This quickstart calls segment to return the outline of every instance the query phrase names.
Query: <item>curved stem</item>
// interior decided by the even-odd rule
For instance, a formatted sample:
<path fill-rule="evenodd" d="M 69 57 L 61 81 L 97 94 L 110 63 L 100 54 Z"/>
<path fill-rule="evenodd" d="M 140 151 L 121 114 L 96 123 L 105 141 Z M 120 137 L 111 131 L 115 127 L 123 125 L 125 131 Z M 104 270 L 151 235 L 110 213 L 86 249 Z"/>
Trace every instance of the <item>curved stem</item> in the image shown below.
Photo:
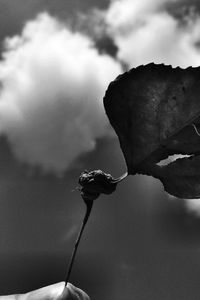
<path fill-rule="evenodd" d="M 193 122 L 192 125 L 197 135 L 200 136 L 200 134 L 195 124 Z"/>
<path fill-rule="evenodd" d="M 112 183 L 118 183 L 125 179 L 128 175 L 128 172 L 125 173 L 119 177 L 118 178 L 114 178 L 112 181 Z"/>

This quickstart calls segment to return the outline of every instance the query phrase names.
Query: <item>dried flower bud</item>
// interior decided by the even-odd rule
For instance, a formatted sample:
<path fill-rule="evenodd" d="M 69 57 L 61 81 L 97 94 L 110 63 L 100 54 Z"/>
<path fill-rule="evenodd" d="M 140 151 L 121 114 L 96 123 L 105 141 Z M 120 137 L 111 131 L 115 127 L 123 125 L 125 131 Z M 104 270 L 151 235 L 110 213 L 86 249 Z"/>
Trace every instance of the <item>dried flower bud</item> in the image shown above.
<path fill-rule="evenodd" d="M 115 191 L 118 181 L 115 179 L 109 174 L 107 174 L 100 170 L 96 170 L 89 172 L 87 171 L 83 171 L 80 176 L 79 179 L 79 183 L 81 186 L 80 190 L 81 194 L 82 197 L 84 201 L 92 201 L 98 198 L 98 197 L 101 193 L 106 194 L 110 194 Z"/>

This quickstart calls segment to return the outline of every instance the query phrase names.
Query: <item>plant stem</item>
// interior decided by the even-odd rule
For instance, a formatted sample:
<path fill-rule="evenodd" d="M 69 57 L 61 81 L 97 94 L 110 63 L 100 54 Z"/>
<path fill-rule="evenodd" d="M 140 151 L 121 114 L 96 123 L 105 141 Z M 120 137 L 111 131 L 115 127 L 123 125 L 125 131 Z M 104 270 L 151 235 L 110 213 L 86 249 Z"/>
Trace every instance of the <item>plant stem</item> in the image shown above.
<path fill-rule="evenodd" d="M 65 287 L 66 287 L 69 280 L 70 275 L 71 273 L 75 258 L 76 254 L 80 241 L 82 234 L 84 230 L 85 226 L 86 225 L 92 209 L 93 203 L 93 201 L 87 201 L 86 204 L 86 211 L 81 227 L 79 232 L 75 243 L 74 248 L 70 261 L 68 269 L 68 272 L 65 281 Z"/>

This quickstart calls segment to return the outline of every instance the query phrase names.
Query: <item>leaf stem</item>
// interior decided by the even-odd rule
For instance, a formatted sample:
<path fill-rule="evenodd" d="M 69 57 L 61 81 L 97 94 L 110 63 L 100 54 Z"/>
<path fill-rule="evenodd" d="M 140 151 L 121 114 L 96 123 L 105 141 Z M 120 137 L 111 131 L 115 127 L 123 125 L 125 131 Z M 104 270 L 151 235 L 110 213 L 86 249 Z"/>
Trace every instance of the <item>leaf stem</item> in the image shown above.
<path fill-rule="evenodd" d="M 193 126 L 195 131 L 198 136 L 200 136 L 200 134 L 197 128 L 193 122 L 192 125 Z"/>
<path fill-rule="evenodd" d="M 124 174 L 117 178 L 113 178 L 112 181 L 112 183 L 118 183 L 122 181 L 128 176 L 128 172 L 125 172 Z"/>

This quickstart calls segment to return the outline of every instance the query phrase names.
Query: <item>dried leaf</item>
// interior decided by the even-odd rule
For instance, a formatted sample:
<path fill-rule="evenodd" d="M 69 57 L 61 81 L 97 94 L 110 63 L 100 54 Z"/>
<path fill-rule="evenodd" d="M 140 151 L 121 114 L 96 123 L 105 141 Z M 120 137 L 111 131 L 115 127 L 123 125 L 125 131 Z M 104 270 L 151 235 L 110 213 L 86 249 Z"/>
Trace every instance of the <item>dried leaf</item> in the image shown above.
<path fill-rule="evenodd" d="M 160 179 L 163 183 L 165 190 L 172 195 L 182 198 L 200 198 L 200 155 L 200 137 L 198 134 L 198 128 L 200 132 L 200 67 L 196 68 L 190 67 L 186 69 L 174 68 L 170 66 L 150 64 L 145 66 L 141 66 L 121 75 L 114 81 L 109 86 L 104 99 L 104 104 L 107 115 L 119 138 L 120 143 L 126 162 L 129 175 L 137 173 L 151 175 Z M 157 164 L 162 160 L 173 154 L 189 154 L 193 157 L 180 159 L 165 166 L 161 166 Z"/>

